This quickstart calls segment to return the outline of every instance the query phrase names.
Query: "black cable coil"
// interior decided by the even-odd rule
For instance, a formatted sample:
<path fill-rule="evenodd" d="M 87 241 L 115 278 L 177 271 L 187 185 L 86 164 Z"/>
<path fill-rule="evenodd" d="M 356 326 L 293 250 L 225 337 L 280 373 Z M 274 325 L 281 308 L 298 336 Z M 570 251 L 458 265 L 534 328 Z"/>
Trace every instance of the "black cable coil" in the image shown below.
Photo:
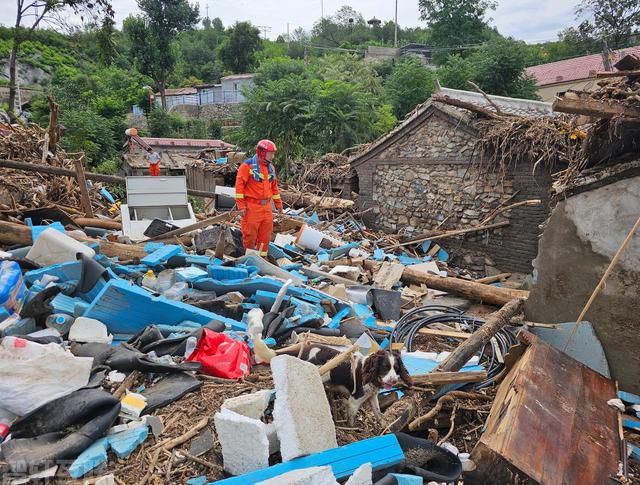
<path fill-rule="evenodd" d="M 474 331 L 484 325 L 485 321 L 455 308 L 442 305 L 427 305 L 410 310 L 398 320 L 390 338 L 391 343 L 398 343 L 403 342 L 408 352 L 413 351 L 413 339 L 420 329 L 431 327 L 437 324 L 457 323 Z M 465 386 L 466 389 L 479 389 L 491 385 L 503 369 L 505 364 L 499 362 L 493 345 L 489 342 L 480 352 L 480 363 L 487 368 L 487 378 L 477 383 L 471 383 Z M 518 343 L 513 327 L 503 327 L 495 335 L 498 347 L 503 356 L 507 353 L 510 347 Z"/>

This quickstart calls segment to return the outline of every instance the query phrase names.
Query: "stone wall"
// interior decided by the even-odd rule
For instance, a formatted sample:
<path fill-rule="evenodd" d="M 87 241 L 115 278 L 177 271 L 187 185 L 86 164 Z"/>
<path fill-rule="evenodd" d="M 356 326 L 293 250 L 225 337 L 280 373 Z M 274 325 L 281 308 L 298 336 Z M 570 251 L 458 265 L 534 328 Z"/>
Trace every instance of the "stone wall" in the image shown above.
<path fill-rule="evenodd" d="M 536 255 L 541 224 L 548 218 L 549 196 L 551 181 L 550 175 L 539 170 L 534 177 L 531 164 L 521 163 L 504 176 L 500 173 L 485 173 L 473 159 L 473 151 L 476 140 L 475 132 L 467 124 L 435 110 L 426 120 L 412 130 L 408 130 L 382 151 L 363 163 L 354 165 L 359 178 L 359 203 L 362 209 L 372 209 L 364 219 L 368 225 L 394 233 L 416 236 L 437 228 L 444 230 L 464 228 L 477 225 L 496 208 L 523 200 L 542 199 L 540 206 L 515 208 L 496 217 L 490 223 L 508 220 L 511 225 L 485 233 L 472 234 L 461 238 L 442 240 L 441 245 L 451 252 L 455 263 L 476 271 L 501 271 L 530 272 Z"/>
<path fill-rule="evenodd" d="M 553 323 L 575 321 L 637 218 L 640 201 L 640 176 L 635 176 L 573 196 L 559 202 L 546 225 L 535 264 L 537 279 L 525 307 L 528 320 Z M 640 394 L 640 351 L 640 316 L 640 236 L 636 233 L 584 319 L 592 323 L 605 351 L 613 378 L 619 380 L 621 389 Z"/>
<path fill-rule="evenodd" d="M 241 120 L 242 104 L 238 103 L 236 104 L 213 104 L 200 106 L 198 117 L 207 120 L 215 120 L 223 122 L 229 120 L 237 122 Z"/>

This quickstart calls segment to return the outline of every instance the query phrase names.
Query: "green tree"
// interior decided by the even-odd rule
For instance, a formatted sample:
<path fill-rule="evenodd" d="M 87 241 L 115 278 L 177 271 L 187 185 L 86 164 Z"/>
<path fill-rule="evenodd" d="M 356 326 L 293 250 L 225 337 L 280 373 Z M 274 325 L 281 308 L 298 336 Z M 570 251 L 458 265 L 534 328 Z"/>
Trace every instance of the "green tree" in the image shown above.
<path fill-rule="evenodd" d="M 258 69 L 254 82 L 258 85 L 262 85 L 269 81 L 275 81 L 291 75 L 306 76 L 306 66 L 302 61 L 285 57 L 277 57 L 263 62 Z"/>
<path fill-rule="evenodd" d="M 180 32 L 184 31 L 194 26 L 198 20 L 199 10 L 197 5 L 192 5 L 186 0 L 138 0 L 138 6 L 143 12 L 143 17 L 130 17 L 125 20 L 123 27 L 132 41 L 132 48 L 130 54 L 137 64 L 140 71 L 152 77 L 159 87 L 163 109 L 167 107 L 165 92 L 168 78 L 175 65 L 177 56 L 174 41 Z"/>
<path fill-rule="evenodd" d="M 276 81 L 269 81 L 250 90 L 247 94 L 247 100 L 243 105 L 243 120 L 241 138 L 241 144 L 251 150 L 260 139 L 267 138 L 273 140 L 278 147 L 276 163 L 280 169 L 286 173 L 288 161 L 300 157 L 305 149 L 304 134 L 311 114 L 312 106 L 319 88 L 317 82 L 311 82 L 301 76 L 291 75 Z"/>
<path fill-rule="evenodd" d="M 441 85 L 448 88 L 467 90 L 470 88 L 469 82 L 475 78 L 476 74 L 476 67 L 470 59 L 466 59 L 458 55 L 451 55 L 446 61 L 446 63 L 439 67 L 437 71 L 437 76 Z"/>
<path fill-rule="evenodd" d="M 311 121 L 307 128 L 311 136 L 318 140 L 317 146 L 322 151 L 340 152 L 347 148 L 370 140 L 375 134 L 374 124 L 375 118 L 372 114 L 376 112 L 375 100 L 370 96 L 359 90 L 357 86 L 341 81 L 331 80 L 323 83 L 312 109 Z"/>
<path fill-rule="evenodd" d="M 516 41 L 511 38 L 499 38 L 491 41 L 485 46 L 474 53 L 470 59 L 474 66 L 476 71 L 474 79 L 484 91 L 490 94 L 530 99 L 537 99 L 535 80 L 525 75 L 526 60 L 526 44 L 520 41 Z"/>
<path fill-rule="evenodd" d="M 431 41 L 434 46 L 453 46 L 473 44 L 485 41 L 487 28 L 486 15 L 488 11 L 495 9 L 496 2 L 489 0 L 419 0 L 419 7 L 421 14 L 421 19 L 427 21 L 431 30 Z"/>
<path fill-rule="evenodd" d="M 323 80 L 338 80 L 360 85 L 366 91 L 376 95 L 381 94 L 382 90 L 380 79 L 374 65 L 366 62 L 360 56 L 349 54 L 335 53 L 331 53 L 316 59 L 311 68 L 315 71 L 316 76 Z"/>
<path fill-rule="evenodd" d="M 20 0 L 16 0 L 17 7 L 16 18 L 13 31 L 13 43 L 9 58 L 9 94 L 8 111 L 10 118 L 15 119 L 15 101 L 17 93 L 17 73 L 16 66 L 20 45 L 26 40 L 30 39 L 34 32 L 41 24 L 54 21 L 53 15 L 60 13 L 66 8 L 70 8 L 76 14 L 81 12 L 93 18 L 106 17 L 113 17 L 113 12 L 109 0 Z M 23 26 L 24 21 L 29 21 L 28 27 Z"/>
<path fill-rule="evenodd" d="M 428 99 L 435 89 L 435 73 L 424 65 L 417 59 L 409 57 L 401 59 L 395 71 L 390 75 L 385 84 L 386 100 L 392 105 L 394 114 L 398 119 L 402 118 L 419 104 Z"/>
<path fill-rule="evenodd" d="M 581 17 L 588 17 L 586 21 L 581 24 L 584 30 L 597 39 L 607 39 L 610 48 L 621 48 L 629 45 L 631 35 L 640 30 L 640 2 L 636 0 L 583 0 L 576 6 L 576 16 Z"/>
<path fill-rule="evenodd" d="M 248 22 L 237 22 L 230 30 L 228 38 L 223 43 L 220 49 L 220 55 L 225 67 L 235 73 L 246 73 L 251 72 L 255 69 L 256 61 L 256 52 L 260 49 L 262 44 L 259 29 L 253 26 Z"/>

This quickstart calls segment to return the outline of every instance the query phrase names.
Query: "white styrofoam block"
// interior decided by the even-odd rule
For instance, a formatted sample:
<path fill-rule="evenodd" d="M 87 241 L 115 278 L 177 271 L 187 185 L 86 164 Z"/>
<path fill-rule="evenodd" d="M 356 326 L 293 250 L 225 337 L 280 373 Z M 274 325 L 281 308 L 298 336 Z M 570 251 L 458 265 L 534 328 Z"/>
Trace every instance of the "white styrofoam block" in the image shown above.
<path fill-rule="evenodd" d="M 321 378 L 316 367 L 312 364 L 288 355 L 275 356 L 271 361 L 271 366 L 276 394 L 273 416 L 278 435 L 283 462 L 289 461 L 300 456 L 311 454 L 337 447 L 335 427 L 328 401 Z"/>
<path fill-rule="evenodd" d="M 269 404 L 272 390 L 262 390 L 257 392 L 232 398 L 225 400 L 220 409 L 227 409 L 244 416 L 255 419 L 260 420 Z"/>
<path fill-rule="evenodd" d="M 71 326 L 68 338 L 70 341 L 81 342 L 108 343 L 109 344 L 112 342 L 113 336 L 108 333 L 106 325 L 95 319 L 83 317 L 78 317 Z"/>
<path fill-rule="evenodd" d="M 214 415 L 214 423 L 217 436 L 222 448 L 224 470 L 234 475 L 239 475 L 268 467 L 269 463 L 270 444 L 267 435 L 266 425 L 259 420 L 244 416 L 227 409 L 223 409 Z"/>
<path fill-rule="evenodd" d="M 367 463 L 360 466 L 351 476 L 345 485 L 373 485 L 372 474 L 372 467 L 371 463 Z"/>
<path fill-rule="evenodd" d="M 291 471 L 264 481 L 258 483 L 255 485 L 337 485 L 337 482 L 330 466 L 319 466 L 317 467 L 313 467 Z"/>

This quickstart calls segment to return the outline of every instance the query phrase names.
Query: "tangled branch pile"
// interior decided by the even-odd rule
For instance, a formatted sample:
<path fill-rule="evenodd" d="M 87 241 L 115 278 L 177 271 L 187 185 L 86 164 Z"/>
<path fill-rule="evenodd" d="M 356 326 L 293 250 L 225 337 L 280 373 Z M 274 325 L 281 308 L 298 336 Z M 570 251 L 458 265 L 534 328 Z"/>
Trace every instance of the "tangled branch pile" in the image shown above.
<path fill-rule="evenodd" d="M 77 208 L 81 207 L 79 187 L 76 180 L 71 178 L 0 168 L 0 207 L 5 210 L 21 210 L 46 206 L 54 204 L 68 208 Z M 50 154 L 45 137 L 46 131 L 35 124 L 25 128 L 18 125 L 0 125 L 0 158 L 38 164 L 44 164 L 74 170 L 74 163 L 60 147 L 56 147 L 55 154 Z M 99 185 L 94 184 L 89 191 L 92 204 L 96 209 L 102 209 L 98 193 L 100 189 Z"/>
<path fill-rule="evenodd" d="M 321 157 L 316 161 L 305 161 L 294 164 L 290 167 L 291 179 L 290 184 L 296 187 L 299 191 L 312 193 L 318 195 L 328 195 L 338 193 L 338 195 L 347 196 L 350 194 L 340 194 L 343 184 L 353 173 L 347 157 L 343 155 L 335 153 L 327 153 Z"/>
<path fill-rule="evenodd" d="M 559 115 L 555 117 L 534 118 L 506 115 L 479 121 L 477 126 L 482 134 L 476 145 L 476 150 L 484 169 L 489 172 L 498 170 L 505 174 L 509 167 L 515 166 L 520 162 L 534 162 L 534 171 L 541 165 L 551 170 L 558 166 L 565 168 L 560 177 L 571 177 L 584 168 L 587 160 L 583 142 L 587 135 L 585 130 L 578 126 L 576 117 L 569 115 Z"/>

